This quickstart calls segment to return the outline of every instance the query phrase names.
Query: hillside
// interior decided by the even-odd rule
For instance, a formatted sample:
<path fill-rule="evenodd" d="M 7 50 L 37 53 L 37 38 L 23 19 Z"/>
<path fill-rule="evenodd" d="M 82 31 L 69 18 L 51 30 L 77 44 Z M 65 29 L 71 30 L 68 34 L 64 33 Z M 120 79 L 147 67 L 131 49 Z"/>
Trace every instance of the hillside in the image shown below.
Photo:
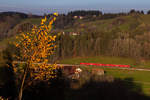
<path fill-rule="evenodd" d="M 56 23 L 54 23 L 52 33 L 62 33 L 67 35 L 60 35 L 58 38 L 61 44 L 57 44 L 59 45 L 59 50 L 57 50 L 57 55 L 61 58 L 65 57 L 80 56 L 95 56 L 104 55 L 133 57 L 135 58 L 140 57 L 144 58 L 149 59 L 149 40 L 147 39 L 149 36 L 150 28 L 149 30 L 150 24 L 150 15 L 138 14 L 130 14 L 126 15 L 122 15 L 116 16 L 112 18 L 103 18 L 104 14 L 103 16 L 97 16 L 83 17 L 83 19 L 78 18 L 74 19 L 67 15 L 60 15 L 56 21 Z M 31 29 L 33 24 L 39 25 L 40 23 L 41 18 L 27 18 L 22 20 L 11 29 L 8 33 L 12 33 L 11 37 L 13 37 L 21 31 L 26 32 L 30 31 Z M 4 44 L 0 47 L 2 48 L 5 47 L 5 42 L 6 44 L 9 39 L 3 39 L 0 44 Z M 73 32 L 74 33 L 81 34 L 77 36 L 72 36 Z M 65 25 L 62 27 L 57 27 L 61 25 Z M 137 47 L 140 51 L 136 50 Z M 142 48 L 147 48 L 143 50 Z M 58 25 L 58 21 L 60 22 Z"/>
<path fill-rule="evenodd" d="M 97 20 L 89 21 L 85 19 L 86 20 L 82 19 L 82 20 L 80 19 L 76 20 L 72 28 L 72 25 L 71 27 L 67 27 L 66 30 L 78 31 L 83 28 L 84 28 L 84 32 L 85 31 L 89 29 L 94 29 L 104 31 L 111 31 L 115 29 L 118 29 L 122 31 L 135 31 L 136 29 L 143 28 L 143 29 L 150 25 L 150 20 L 149 22 L 150 15 L 129 15 L 125 16 L 120 16 L 115 18 L 104 20 Z"/>

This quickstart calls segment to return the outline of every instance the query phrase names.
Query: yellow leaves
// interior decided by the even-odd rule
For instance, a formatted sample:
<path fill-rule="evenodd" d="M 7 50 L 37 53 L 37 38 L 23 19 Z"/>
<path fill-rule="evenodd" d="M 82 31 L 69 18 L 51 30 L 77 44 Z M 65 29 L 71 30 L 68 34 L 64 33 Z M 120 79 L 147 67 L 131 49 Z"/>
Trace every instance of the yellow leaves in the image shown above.
<path fill-rule="evenodd" d="M 39 65 L 39 70 L 37 74 L 36 72 L 35 79 L 37 80 L 41 80 L 42 78 L 42 81 L 45 77 L 47 79 L 51 78 L 55 78 L 56 76 L 55 69 L 56 71 L 56 65 L 55 64 L 51 65 L 48 65 L 44 63 L 45 64 Z"/>
<path fill-rule="evenodd" d="M 56 35 L 54 35 L 53 37 L 54 41 L 56 39 Z"/>
<path fill-rule="evenodd" d="M 31 42 L 31 39 L 28 39 L 28 42 Z"/>
<path fill-rule="evenodd" d="M 58 13 L 54 13 L 53 15 L 54 15 L 53 19 L 49 22 L 48 27 L 49 32 L 50 31 L 52 27 L 53 22 L 56 20 L 56 16 L 58 16 Z"/>
<path fill-rule="evenodd" d="M 27 33 L 28 36 L 30 33 Z"/>
<path fill-rule="evenodd" d="M 42 37 L 43 36 L 43 32 L 41 32 Z"/>
<path fill-rule="evenodd" d="M 42 19 L 41 24 L 44 24 L 46 22 L 47 18 L 45 17 L 46 18 Z"/>
<path fill-rule="evenodd" d="M 36 59 L 37 62 L 40 62 L 41 59 Z"/>
<path fill-rule="evenodd" d="M 52 25 L 54 21 L 52 19 L 49 23 L 49 27 L 50 26 Z"/>
<path fill-rule="evenodd" d="M 54 13 L 55 16 L 59 16 L 58 15 L 57 11 L 56 13 Z"/>
<path fill-rule="evenodd" d="M 45 32 L 45 35 L 47 35 L 47 32 Z"/>
<path fill-rule="evenodd" d="M 52 27 L 52 23 L 54 22 L 49 22 L 48 29 L 50 31 Z"/>
<path fill-rule="evenodd" d="M 49 36 L 49 38 L 51 41 L 55 41 L 56 37 L 56 35 L 52 36 Z"/>
<path fill-rule="evenodd" d="M 15 73 L 17 72 L 17 68 L 13 67 L 15 68 L 13 69 Z"/>
<path fill-rule="evenodd" d="M 56 20 L 56 16 L 58 16 L 58 13 L 54 13 L 54 17 L 53 18 L 49 23 L 48 25 L 45 24 L 47 20 L 46 16 L 45 18 L 41 20 L 41 24 L 40 26 L 36 26 L 34 25 L 31 32 L 26 33 L 22 33 L 20 37 L 18 39 L 19 41 L 20 42 L 15 44 L 18 49 L 19 47 L 21 54 L 20 59 L 24 60 L 25 61 L 29 64 L 30 64 L 30 69 L 32 69 L 36 71 L 36 73 L 32 73 L 36 80 L 37 79 L 44 79 L 45 75 L 47 80 L 47 78 L 52 78 L 56 77 L 55 72 L 56 68 L 57 69 L 56 65 L 47 65 L 48 61 L 47 57 L 54 53 L 54 48 L 56 48 L 55 42 L 56 38 L 56 35 L 53 36 L 49 34 L 51 30 L 53 22 Z M 38 64 L 39 63 L 41 64 Z"/>
<path fill-rule="evenodd" d="M 46 59 L 43 61 L 47 63 L 48 61 L 48 59 Z"/>
<path fill-rule="evenodd" d="M 18 44 L 14 45 L 17 47 L 20 45 Z"/>
<path fill-rule="evenodd" d="M 23 38 L 27 37 L 25 35 L 25 34 L 22 34 Z"/>
<path fill-rule="evenodd" d="M 54 45 L 54 49 L 55 48 L 58 46 Z"/>
<path fill-rule="evenodd" d="M 53 19 L 55 22 L 56 18 L 56 17 L 54 17 Z"/>
<path fill-rule="evenodd" d="M 17 39 L 20 37 L 16 36 L 16 40 Z"/>

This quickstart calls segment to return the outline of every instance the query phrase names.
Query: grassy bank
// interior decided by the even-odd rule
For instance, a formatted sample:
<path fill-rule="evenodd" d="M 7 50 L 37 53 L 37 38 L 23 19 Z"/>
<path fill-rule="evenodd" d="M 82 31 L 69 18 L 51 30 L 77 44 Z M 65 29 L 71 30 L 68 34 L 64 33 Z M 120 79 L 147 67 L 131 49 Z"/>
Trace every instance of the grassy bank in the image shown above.
<path fill-rule="evenodd" d="M 150 68 L 150 61 L 144 61 L 140 60 L 142 61 L 138 60 L 138 61 L 134 59 L 130 58 L 116 57 L 110 57 L 102 56 L 98 56 L 96 57 L 83 57 L 71 58 L 60 60 L 59 63 L 64 64 L 73 64 L 88 63 L 94 63 L 109 64 L 116 64 L 129 65 L 134 68 Z"/>

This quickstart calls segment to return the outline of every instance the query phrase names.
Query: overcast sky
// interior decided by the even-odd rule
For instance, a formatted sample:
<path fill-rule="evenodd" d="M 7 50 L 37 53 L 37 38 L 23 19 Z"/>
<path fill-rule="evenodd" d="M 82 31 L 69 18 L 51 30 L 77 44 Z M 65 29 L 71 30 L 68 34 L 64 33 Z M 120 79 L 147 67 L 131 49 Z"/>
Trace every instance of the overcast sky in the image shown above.
<path fill-rule="evenodd" d="M 75 9 L 102 9 L 115 10 L 126 9 L 130 9 L 132 8 L 144 10 L 145 9 L 150 9 L 150 0 L 0 0 L 0 11 L 11 11 L 17 10 L 29 12 L 35 12 L 44 13 L 44 9 L 46 11 L 45 9 L 52 8 L 64 10 Z"/>

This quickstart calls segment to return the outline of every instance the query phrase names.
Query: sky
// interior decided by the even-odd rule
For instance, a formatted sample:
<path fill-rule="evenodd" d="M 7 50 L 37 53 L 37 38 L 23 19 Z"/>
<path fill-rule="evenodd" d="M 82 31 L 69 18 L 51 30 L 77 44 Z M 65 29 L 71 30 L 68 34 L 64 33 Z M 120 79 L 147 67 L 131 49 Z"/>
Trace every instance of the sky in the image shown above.
<path fill-rule="evenodd" d="M 139 9 L 141 10 L 150 9 L 150 0 L 0 0 L 0 11 L 20 11 L 34 13 L 48 13 L 51 8 L 51 11 L 54 10 L 62 12 L 65 11 L 77 9 L 94 9 L 107 11 L 108 10 L 113 12 L 118 11 L 122 11 L 130 9 Z"/>

